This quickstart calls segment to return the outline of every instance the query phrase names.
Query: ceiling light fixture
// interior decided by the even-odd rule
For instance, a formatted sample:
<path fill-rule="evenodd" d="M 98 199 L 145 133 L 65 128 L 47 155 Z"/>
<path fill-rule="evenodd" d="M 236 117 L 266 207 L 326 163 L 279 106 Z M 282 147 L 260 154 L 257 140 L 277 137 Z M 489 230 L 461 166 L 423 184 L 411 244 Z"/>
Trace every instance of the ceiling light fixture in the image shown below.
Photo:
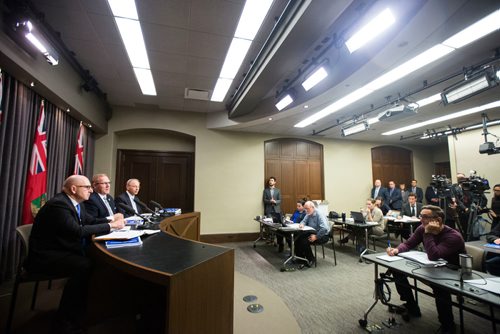
<path fill-rule="evenodd" d="M 463 81 L 451 87 L 444 90 L 442 94 L 442 100 L 445 105 L 452 103 L 456 103 L 464 100 L 488 89 L 495 84 L 494 82 L 489 80 L 487 73 L 483 73 L 483 74 L 477 77 Z"/>
<path fill-rule="evenodd" d="M 438 101 L 441 101 L 441 93 L 438 93 L 436 94 L 420 100 L 416 102 L 408 104 L 409 107 L 416 109 L 420 108 Z"/>
<path fill-rule="evenodd" d="M 348 49 L 351 54 L 375 38 L 391 26 L 396 21 L 389 8 L 386 8 L 372 20 L 357 32 L 350 38 L 345 43 Z"/>
<path fill-rule="evenodd" d="M 369 126 L 367 122 L 363 121 L 364 122 L 354 124 L 354 125 L 346 127 L 342 129 L 341 130 L 341 135 L 344 137 L 351 135 L 368 130 L 369 128 Z"/>
<path fill-rule="evenodd" d="M 432 119 L 393 130 L 386 132 L 382 133 L 382 135 L 388 136 L 415 129 L 427 126 L 428 125 L 443 122 L 448 120 L 457 118 L 462 117 L 494 108 L 500 107 L 500 100 L 498 100 L 487 104 L 467 109 L 447 115 Z"/>
<path fill-rule="evenodd" d="M 302 84 L 303 88 L 307 91 L 308 91 L 319 83 L 328 76 L 328 72 L 326 70 L 323 66 L 321 66 L 312 73 Z"/>
<path fill-rule="evenodd" d="M 38 50 L 41 52 L 49 64 L 54 65 L 52 66 L 58 65 L 59 59 L 57 54 L 50 45 L 40 33 L 36 31 L 32 23 L 28 20 L 20 22 L 17 22 L 15 28 L 19 31 L 24 34 L 25 38 Z"/>
<path fill-rule="evenodd" d="M 290 94 L 288 94 L 286 95 L 280 99 L 280 100 L 275 106 L 280 112 L 282 110 L 291 104 L 294 101 Z"/>
<path fill-rule="evenodd" d="M 213 93 L 211 97 L 211 101 L 216 102 L 222 102 L 227 94 L 228 91 L 246 56 L 251 44 L 262 24 L 274 0 L 267 0 L 255 1 L 247 0 L 244 7 L 233 38 L 227 53 Z"/>
<path fill-rule="evenodd" d="M 157 95 L 144 40 L 140 22 L 134 0 L 107 0 L 114 17 L 124 45 L 143 95 Z"/>
<path fill-rule="evenodd" d="M 353 92 L 343 97 L 302 121 L 293 126 L 303 128 L 355 102 L 356 102 L 377 90 L 382 88 L 408 75 L 433 62 L 449 54 L 455 50 L 451 45 L 444 44 L 446 41 L 432 47 L 390 71 Z M 467 44 L 481 38 L 491 32 L 500 29 L 500 9 L 491 14 L 453 36 L 456 36 L 479 23 L 484 21 L 489 22 L 492 26 L 484 27 L 485 31 L 476 32 L 475 39 L 467 42 Z M 499 19 L 495 21 L 491 19 L 492 16 Z M 477 26 L 483 27 L 483 23 Z"/>

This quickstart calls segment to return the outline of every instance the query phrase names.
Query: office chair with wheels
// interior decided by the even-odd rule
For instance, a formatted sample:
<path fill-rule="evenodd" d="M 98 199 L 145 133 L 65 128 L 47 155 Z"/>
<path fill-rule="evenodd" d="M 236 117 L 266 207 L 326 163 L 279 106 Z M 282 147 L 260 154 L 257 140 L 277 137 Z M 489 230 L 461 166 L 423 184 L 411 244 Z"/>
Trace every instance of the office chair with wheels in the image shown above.
<path fill-rule="evenodd" d="M 60 276 L 40 274 L 31 274 L 23 266 L 24 261 L 28 254 L 29 248 L 29 239 L 32 228 L 32 224 L 29 224 L 16 227 L 16 232 L 21 240 L 21 255 L 15 279 L 9 311 L 7 320 L 5 333 L 9 334 L 11 331 L 12 322 L 14 317 L 14 311 L 16 304 L 19 285 L 23 283 L 35 282 L 35 285 L 30 309 L 34 310 L 37 295 L 38 287 L 40 281 L 52 281 L 50 280 L 65 278 Z"/>

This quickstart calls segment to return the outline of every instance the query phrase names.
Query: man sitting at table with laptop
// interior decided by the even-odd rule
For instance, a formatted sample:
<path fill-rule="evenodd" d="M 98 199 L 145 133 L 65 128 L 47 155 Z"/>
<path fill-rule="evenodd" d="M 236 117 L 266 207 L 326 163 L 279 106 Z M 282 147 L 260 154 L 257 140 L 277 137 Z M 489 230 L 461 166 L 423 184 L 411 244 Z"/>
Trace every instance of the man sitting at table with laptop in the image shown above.
<path fill-rule="evenodd" d="M 459 265 L 459 254 L 466 253 L 464 240 L 459 232 L 445 225 L 444 222 L 445 217 L 443 210 L 439 207 L 431 205 L 427 205 L 422 208 L 421 213 L 421 225 L 416 229 L 411 237 L 396 248 L 387 247 L 387 254 L 393 256 L 414 249 L 422 242 L 428 255 L 429 260 L 434 261 L 442 259 L 453 265 Z M 439 320 L 441 324 L 441 333 L 454 333 L 455 326 L 452 309 L 451 295 L 449 291 L 436 286 L 430 285 L 433 291 Z M 404 305 L 410 316 L 417 317 L 421 317 L 420 309 L 415 300 L 406 275 L 396 272 L 392 272 L 397 290 L 402 300 L 406 302 Z"/>

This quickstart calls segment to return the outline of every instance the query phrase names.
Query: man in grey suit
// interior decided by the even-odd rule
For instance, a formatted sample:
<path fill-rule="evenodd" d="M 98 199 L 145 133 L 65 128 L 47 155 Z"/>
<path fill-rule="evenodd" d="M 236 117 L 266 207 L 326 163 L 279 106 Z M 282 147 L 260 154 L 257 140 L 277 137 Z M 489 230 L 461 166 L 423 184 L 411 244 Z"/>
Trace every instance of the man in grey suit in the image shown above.
<path fill-rule="evenodd" d="M 280 190 L 276 186 L 276 177 L 270 177 L 267 182 L 267 186 L 263 192 L 264 214 L 272 217 L 277 216 L 281 217 L 281 210 L 280 206 L 281 202 L 281 197 Z M 284 240 L 282 236 L 277 236 L 278 252 L 282 252 L 284 248 Z"/>

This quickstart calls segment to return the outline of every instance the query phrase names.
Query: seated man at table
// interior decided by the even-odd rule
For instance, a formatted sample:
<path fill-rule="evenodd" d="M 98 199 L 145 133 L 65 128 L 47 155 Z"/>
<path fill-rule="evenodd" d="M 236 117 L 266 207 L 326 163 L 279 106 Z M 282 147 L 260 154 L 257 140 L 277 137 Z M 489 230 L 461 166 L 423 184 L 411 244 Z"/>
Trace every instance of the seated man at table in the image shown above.
<path fill-rule="evenodd" d="M 444 224 L 444 213 L 442 209 L 436 206 L 430 205 L 422 207 L 421 214 L 421 225 L 416 229 L 411 237 L 396 248 L 387 248 L 387 254 L 393 256 L 414 249 L 421 243 L 423 243 L 429 259 L 433 261 L 440 259 L 445 259 L 449 264 L 459 265 L 459 254 L 466 254 L 464 240 L 459 232 L 449 227 Z M 430 285 L 433 290 L 439 320 L 441 324 L 441 333 L 453 333 L 455 328 L 452 308 L 451 295 L 447 290 L 433 285 Z M 406 275 L 398 272 L 392 272 L 397 290 L 401 299 L 406 302 L 404 305 L 410 315 L 416 317 L 421 317 L 420 309 L 415 300 Z"/>
<path fill-rule="evenodd" d="M 486 260 L 485 262 L 486 266 L 486 270 L 491 274 L 496 276 L 500 276 L 500 254 L 494 253 L 489 251 L 486 256 Z M 500 246 L 500 224 L 497 224 L 486 237 L 487 243 L 493 243 Z"/>
<path fill-rule="evenodd" d="M 385 232 L 385 225 L 384 216 L 381 210 L 375 203 L 376 201 L 371 198 L 366 200 L 366 209 L 362 210 L 366 222 L 375 222 L 379 224 L 378 226 L 374 226 L 370 228 L 369 234 L 372 235 L 382 236 Z M 340 240 L 339 239 L 339 243 L 344 244 L 348 242 L 351 237 L 352 240 L 355 236 L 353 230 L 349 235 Z M 361 233 L 358 237 L 358 243 L 360 244 L 364 241 L 364 237 Z"/>
<path fill-rule="evenodd" d="M 112 229 L 121 229 L 124 225 L 123 214 L 115 214 L 112 221 L 108 222 L 106 218 L 98 220 L 87 214 L 82 202 L 88 200 L 92 190 L 90 182 L 85 176 L 73 175 L 66 179 L 63 186 L 63 192 L 57 194 L 42 207 L 35 218 L 29 241 L 29 253 L 25 264 L 28 271 L 33 274 L 55 275 L 68 278 L 61 298 L 52 333 L 68 333 L 81 332 L 86 304 L 87 289 L 91 268 L 91 261 L 85 254 L 84 242 L 86 238 L 98 233 L 107 233 Z"/>
<path fill-rule="evenodd" d="M 299 265 L 299 269 L 306 267 L 311 267 L 314 263 L 316 259 L 315 259 L 310 246 L 311 243 L 316 242 L 320 244 L 327 242 L 329 238 L 329 226 L 327 222 L 327 218 L 320 211 L 316 210 L 314 203 L 311 201 L 307 201 L 304 205 L 307 214 L 301 222 L 298 228 L 302 228 L 305 226 L 309 226 L 316 230 L 311 233 L 302 233 L 295 241 L 295 252 L 297 256 L 306 258 L 308 263 Z"/>
<path fill-rule="evenodd" d="M 411 192 L 408 196 L 408 203 L 404 204 L 401 211 L 401 216 L 406 216 L 414 218 L 418 218 L 422 209 L 422 204 L 417 202 L 417 199 L 416 194 L 412 193 Z M 400 222 L 400 226 L 402 230 L 401 235 L 404 239 L 408 239 L 410 235 L 410 230 L 408 229 L 404 229 L 404 224 Z"/>

